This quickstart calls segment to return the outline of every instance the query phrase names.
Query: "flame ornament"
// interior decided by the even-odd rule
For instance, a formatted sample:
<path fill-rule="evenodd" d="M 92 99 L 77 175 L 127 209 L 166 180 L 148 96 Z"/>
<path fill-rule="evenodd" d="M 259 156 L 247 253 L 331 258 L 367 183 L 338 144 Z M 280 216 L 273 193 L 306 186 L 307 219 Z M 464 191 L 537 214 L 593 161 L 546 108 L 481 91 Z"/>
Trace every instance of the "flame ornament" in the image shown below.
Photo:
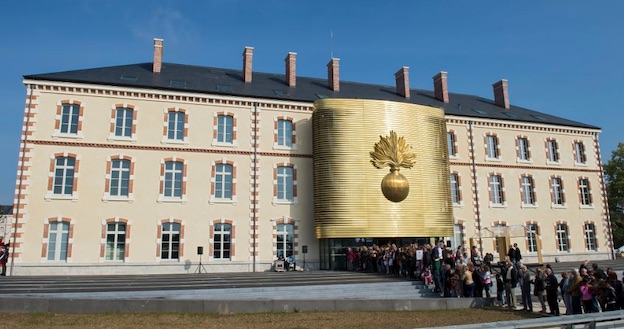
<path fill-rule="evenodd" d="M 380 141 L 374 145 L 374 151 L 370 152 L 371 162 L 376 168 L 381 169 L 385 167 L 390 167 L 390 172 L 382 179 L 381 186 L 383 195 L 390 201 L 397 203 L 402 201 L 409 195 L 409 183 L 405 176 L 399 173 L 401 167 L 410 169 L 414 166 L 416 157 L 415 153 L 411 152 L 412 147 L 407 143 L 403 137 L 398 137 L 395 131 L 390 131 L 390 135 L 385 137 L 380 136 Z"/>

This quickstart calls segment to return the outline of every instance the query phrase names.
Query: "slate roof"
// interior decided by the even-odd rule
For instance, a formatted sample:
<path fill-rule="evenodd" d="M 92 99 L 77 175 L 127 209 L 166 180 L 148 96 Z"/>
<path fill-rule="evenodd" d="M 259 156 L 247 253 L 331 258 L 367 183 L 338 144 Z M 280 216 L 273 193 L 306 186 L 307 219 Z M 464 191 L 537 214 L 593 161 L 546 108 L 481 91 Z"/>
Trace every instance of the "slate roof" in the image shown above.
<path fill-rule="evenodd" d="M 526 122 L 595 129 L 601 128 L 512 105 L 507 109 L 496 106 L 492 100 L 472 95 L 449 93 L 449 104 L 435 99 L 433 91 L 416 89 L 411 89 L 411 99 L 406 99 L 397 94 L 394 86 L 387 86 L 344 81 L 340 81 L 340 92 L 334 92 L 329 87 L 326 79 L 303 77 L 297 76 L 296 87 L 290 88 L 285 84 L 285 75 L 254 72 L 251 84 L 244 83 L 241 70 L 237 70 L 209 67 L 163 63 L 161 73 L 152 73 L 152 63 L 145 63 L 23 76 L 25 79 L 68 82 L 115 86 L 191 92 L 293 101 L 312 102 L 321 98 L 347 98 L 398 101 L 443 108 L 446 114 L 467 117 Z"/>

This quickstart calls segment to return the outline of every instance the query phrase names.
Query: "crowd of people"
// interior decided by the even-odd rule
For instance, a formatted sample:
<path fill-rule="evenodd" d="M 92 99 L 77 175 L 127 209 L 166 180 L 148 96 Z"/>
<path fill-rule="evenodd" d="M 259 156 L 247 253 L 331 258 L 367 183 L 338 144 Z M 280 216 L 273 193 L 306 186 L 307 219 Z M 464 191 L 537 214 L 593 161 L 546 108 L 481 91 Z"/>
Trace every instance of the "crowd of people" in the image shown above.
<path fill-rule="evenodd" d="M 492 253 L 482 257 L 474 246 L 466 253 L 461 246 L 454 250 L 441 243 L 420 245 L 416 244 L 400 247 L 393 244 L 367 246 L 348 248 L 346 252 L 347 270 L 379 273 L 420 280 L 431 286 L 433 291 L 445 297 L 495 297 L 498 305 L 517 309 L 516 287 L 521 291 L 522 311 L 533 312 L 533 298 L 536 297 L 541 307 L 540 312 L 560 316 L 559 300 L 563 300 L 565 307 L 565 314 L 577 314 L 624 309 L 624 288 L 616 273 L 610 268 L 603 270 L 596 264 L 582 263 L 579 268 L 561 273 L 561 278 L 557 277 L 550 265 L 531 270 L 522 263 L 522 255 L 516 243 L 509 250 L 505 261 L 494 263 Z"/>

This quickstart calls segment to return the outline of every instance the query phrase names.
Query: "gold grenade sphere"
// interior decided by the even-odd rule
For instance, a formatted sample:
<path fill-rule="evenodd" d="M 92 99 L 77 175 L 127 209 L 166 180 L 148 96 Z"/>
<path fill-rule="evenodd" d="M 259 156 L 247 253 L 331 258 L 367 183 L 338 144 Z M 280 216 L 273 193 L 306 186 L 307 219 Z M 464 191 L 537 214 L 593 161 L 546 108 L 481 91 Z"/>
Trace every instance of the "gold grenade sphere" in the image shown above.
<path fill-rule="evenodd" d="M 393 170 L 386 175 L 383 179 L 381 183 L 381 187 L 383 195 L 390 201 L 398 203 L 404 200 L 408 196 L 409 192 L 409 183 L 406 177 L 400 174 L 398 170 Z"/>

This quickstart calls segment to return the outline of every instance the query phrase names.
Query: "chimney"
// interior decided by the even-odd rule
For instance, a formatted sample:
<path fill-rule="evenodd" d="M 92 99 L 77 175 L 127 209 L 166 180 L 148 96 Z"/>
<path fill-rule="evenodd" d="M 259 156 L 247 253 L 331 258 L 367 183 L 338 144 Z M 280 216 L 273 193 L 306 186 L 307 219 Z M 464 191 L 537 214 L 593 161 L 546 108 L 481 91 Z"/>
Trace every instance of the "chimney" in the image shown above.
<path fill-rule="evenodd" d="M 162 66 L 163 46 L 163 39 L 154 38 L 154 52 L 153 69 L 153 73 L 160 73 L 161 71 Z"/>
<path fill-rule="evenodd" d="M 243 78 L 245 83 L 251 83 L 252 81 L 252 64 L 253 52 L 254 48 L 252 47 L 247 46 L 244 50 L 243 55 Z"/>
<path fill-rule="evenodd" d="M 395 73 L 396 89 L 397 93 L 402 96 L 409 99 L 410 98 L 409 77 L 408 73 L 409 67 L 404 66 Z"/>
<path fill-rule="evenodd" d="M 433 77 L 435 98 L 448 104 L 449 100 L 447 82 L 447 72 L 442 71 Z"/>
<path fill-rule="evenodd" d="M 506 109 L 510 108 L 509 100 L 508 87 L 508 83 L 506 79 L 503 79 L 493 84 L 494 100 L 496 105 L 502 107 Z"/>
<path fill-rule="evenodd" d="M 286 84 L 290 87 L 295 87 L 296 85 L 296 56 L 297 54 L 293 52 L 289 52 L 286 58 L 285 59 L 285 70 Z"/>
<path fill-rule="evenodd" d="M 328 84 L 330 89 L 336 92 L 340 90 L 339 67 L 339 63 L 340 59 L 338 58 L 332 58 L 328 64 L 327 63 L 328 71 Z"/>

